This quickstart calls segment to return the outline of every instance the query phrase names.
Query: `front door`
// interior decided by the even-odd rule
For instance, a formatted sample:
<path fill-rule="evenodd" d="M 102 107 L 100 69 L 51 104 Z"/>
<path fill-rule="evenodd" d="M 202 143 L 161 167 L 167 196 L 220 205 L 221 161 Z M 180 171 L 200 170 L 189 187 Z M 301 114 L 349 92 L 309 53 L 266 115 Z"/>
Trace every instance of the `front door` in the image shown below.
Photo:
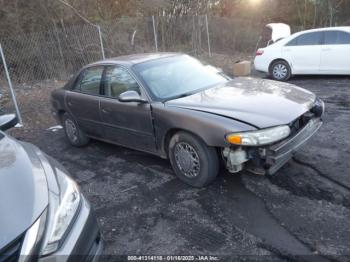
<path fill-rule="evenodd" d="M 350 33 L 345 32 L 341 31 L 333 30 L 331 31 L 325 31 L 325 37 L 324 44 L 321 51 L 321 64 L 320 69 L 323 73 L 328 74 L 350 74 Z"/>
<path fill-rule="evenodd" d="M 100 122 L 99 105 L 101 90 L 101 82 L 103 70 L 103 66 L 98 66 L 94 67 L 91 67 L 84 70 L 79 77 L 77 82 L 73 89 L 67 92 L 66 99 L 67 107 L 70 114 L 74 117 L 78 124 L 80 128 L 90 136 L 99 137 L 103 136 L 103 131 L 100 127 Z"/>
<path fill-rule="evenodd" d="M 282 48 L 282 52 L 284 56 L 288 58 L 291 63 L 293 74 L 318 74 L 320 67 L 321 50 L 322 44 L 322 39 L 323 35 L 322 32 L 313 32 L 311 33 L 305 33 L 297 37 L 291 41 Z"/>
<path fill-rule="evenodd" d="M 149 103 L 127 102 L 120 102 L 117 97 L 123 92 L 131 90 L 138 92 L 141 96 L 145 95 L 135 79 L 125 68 L 118 66 L 108 66 L 105 72 L 105 76 L 103 86 L 104 94 L 104 98 L 102 98 L 100 104 L 101 120 L 104 126 L 106 138 L 111 141 L 124 146 L 140 150 L 151 152 L 156 152 L 156 146 L 152 120 L 151 107 Z"/>

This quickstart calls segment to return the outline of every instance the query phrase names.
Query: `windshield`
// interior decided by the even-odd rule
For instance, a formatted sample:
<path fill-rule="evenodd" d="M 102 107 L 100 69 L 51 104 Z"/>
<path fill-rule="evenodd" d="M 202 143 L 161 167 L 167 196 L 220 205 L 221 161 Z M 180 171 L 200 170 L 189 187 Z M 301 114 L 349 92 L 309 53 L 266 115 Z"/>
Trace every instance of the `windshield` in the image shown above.
<path fill-rule="evenodd" d="M 221 83 L 227 82 L 230 79 L 218 70 L 213 70 L 213 67 L 204 65 L 196 59 L 186 55 L 182 55 L 155 60 L 148 62 L 137 64 L 134 68 L 137 74 L 141 77 L 156 100 L 165 100 L 174 99 L 178 97 L 185 96 Z"/>

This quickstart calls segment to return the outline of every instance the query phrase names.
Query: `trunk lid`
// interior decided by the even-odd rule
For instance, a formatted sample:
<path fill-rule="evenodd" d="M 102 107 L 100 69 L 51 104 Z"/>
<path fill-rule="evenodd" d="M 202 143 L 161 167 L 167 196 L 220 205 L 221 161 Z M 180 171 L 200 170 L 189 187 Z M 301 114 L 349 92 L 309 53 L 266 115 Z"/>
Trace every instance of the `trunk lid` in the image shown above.
<path fill-rule="evenodd" d="M 282 23 L 270 23 L 265 26 L 272 30 L 271 35 L 271 39 L 274 43 L 275 42 L 278 40 L 282 39 L 291 35 L 291 29 L 289 25 Z"/>

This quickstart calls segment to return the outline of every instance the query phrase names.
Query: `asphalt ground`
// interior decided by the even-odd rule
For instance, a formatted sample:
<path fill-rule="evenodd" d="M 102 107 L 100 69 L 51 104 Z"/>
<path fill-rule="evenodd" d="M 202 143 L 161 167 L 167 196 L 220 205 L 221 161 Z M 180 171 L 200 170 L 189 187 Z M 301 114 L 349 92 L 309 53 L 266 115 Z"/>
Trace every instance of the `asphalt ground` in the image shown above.
<path fill-rule="evenodd" d="M 148 154 L 96 141 L 92 141 L 86 148 L 74 148 L 68 144 L 62 129 L 36 129 L 34 135 L 29 131 L 14 130 L 13 134 L 18 138 L 34 143 L 44 151 L 62 163 L 76 180 L 96 211 L 105 243 L 104 255 L 216 255 L 223 261 L 230 260 L 261 261 L 350 261 L 350 77 L 297 77 L 290 82 L 314 92 L 327 103 L 323 127 L 295 157 L 275 175 L 270 177 L 253 175 L 244 172 L 234 175 L 222 170 L 216 181 L 210 186 L 200 189 L 191 188 L 178 180 L 175 176 L 168 161 Z M 30 115 L 34 111 L 27 108 L 24 115 Z M 29 103 L 35 108 L 39 104 Z M 43 107 L 41 111 L 46 112 L 47 108 Z"/>

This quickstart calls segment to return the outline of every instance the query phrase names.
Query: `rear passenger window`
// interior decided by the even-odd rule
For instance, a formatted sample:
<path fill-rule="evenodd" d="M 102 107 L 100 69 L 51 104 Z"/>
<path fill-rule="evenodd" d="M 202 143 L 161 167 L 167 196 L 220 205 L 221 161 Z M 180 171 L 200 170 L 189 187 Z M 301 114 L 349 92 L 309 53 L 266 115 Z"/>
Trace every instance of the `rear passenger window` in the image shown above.
<path fill-rule="evenodd" d="M 326 32 L 325 33 L 325 45 L 337 45 L 346 44 L 350 44 L 350 33 L 348 33 L 340 31 L 328 31 Z"/>
<path fill-rule="evenodd" d="M 305 33 L 297 37 L 289 42 L 286 46 L 302 46 L 317 45 L 321 45 L 322 41 L 322 36 L 323 36 L 322 32 L 314 32 L 310 33 Z"/>
<path fill-rule="evenodd" d="M 130 74 L 127 70 L 121 67 L 117 67 L 112 66 L 108 67 L 107 67 L 105 75 L 104 88 L 104 94 L 109 97 L 113 97 L 116 98 L 122 93 L 126 91 L 135 91 L 139 93 L 140 95 L 140 89 L 138 84 L 136 81 Z"/>
<path fill-rule="evenodd" d="M 298 46 L 315 45 L 320 45 L 322 40 L 322 33 L 320 32 L 314 32 L 312 33 L 306 33 L 302 35 L 297 38 L 297 44 Z"/>
<path fill-rule="evenodd" d="M 81 92 L 94 95 L 99 95 L 100 93 L 100 85 L 103 71 L 103 67 L 92 67 L 84 70 L 84 71 L 81 78 L 80 85 L 77 85 L 78 89 L 80 89 Z"/>

